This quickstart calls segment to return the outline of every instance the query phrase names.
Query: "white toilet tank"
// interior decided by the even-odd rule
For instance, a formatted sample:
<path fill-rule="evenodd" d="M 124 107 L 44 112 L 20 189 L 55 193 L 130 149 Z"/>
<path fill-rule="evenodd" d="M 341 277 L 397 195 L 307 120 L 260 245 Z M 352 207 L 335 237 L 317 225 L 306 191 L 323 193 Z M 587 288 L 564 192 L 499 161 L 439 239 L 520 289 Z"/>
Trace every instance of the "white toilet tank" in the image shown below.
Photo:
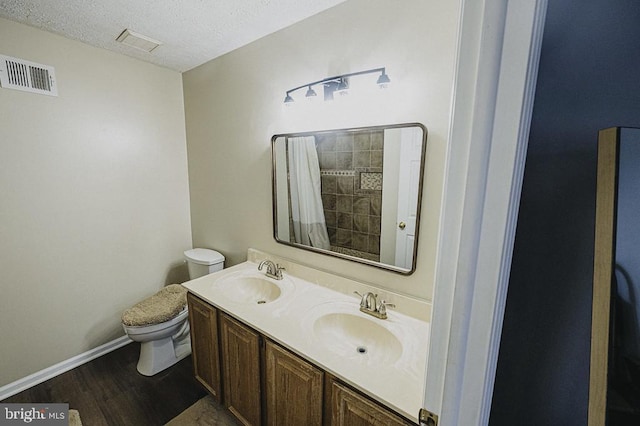
<path fill-rule="evenodd" d="M 213 250 L 201 248 L 194 248 L 183 252 L 188 265 L 189 275 L 190 279 L 194 279 L 223 269 L 225 257 L 220 253 Z"/>

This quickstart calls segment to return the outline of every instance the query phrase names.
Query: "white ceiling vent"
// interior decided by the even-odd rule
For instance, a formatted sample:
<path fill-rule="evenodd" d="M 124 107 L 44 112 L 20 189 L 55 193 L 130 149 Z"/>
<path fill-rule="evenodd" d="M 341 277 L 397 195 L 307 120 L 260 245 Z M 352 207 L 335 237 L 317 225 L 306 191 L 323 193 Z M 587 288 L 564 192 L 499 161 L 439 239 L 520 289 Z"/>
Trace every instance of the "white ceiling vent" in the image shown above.
<path fill-rule="evenodd" d="M 116 41 L 117 41 L 128 46 L 148 52 L 152 51 L 163 43 L 146 36 L 132 31 L 128 29 L 126 29 L 117 37 Z"/>
<path fill-rule="evenodd" d="M 0 55 L 0 86 L 3 88 L 12 89 L 54 96 L 58 95 L 55 77 L 55 71 L 54 67 L 31 62 L 24 60 L 3 55 Z"/>

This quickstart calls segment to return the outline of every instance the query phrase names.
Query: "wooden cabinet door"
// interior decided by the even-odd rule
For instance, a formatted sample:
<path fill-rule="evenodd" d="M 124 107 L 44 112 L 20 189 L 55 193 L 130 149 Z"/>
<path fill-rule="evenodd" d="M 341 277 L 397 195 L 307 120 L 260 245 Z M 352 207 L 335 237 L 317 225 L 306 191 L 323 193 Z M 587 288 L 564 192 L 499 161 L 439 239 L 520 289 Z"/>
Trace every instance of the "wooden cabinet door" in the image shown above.
<path fill-rule="evenodd" d="M 332 426 L 397 426 L 407 426 L 412 424 L 374 402 L 337 382 L 331 382 Z"/>
<path fill-rule="evenodd" d="M 266 402 L 267 426 L 295 426 L 299 425 L 312 426 L 322 426 L 323 398 L 323 371 L 295 355 L 267 340 L 265 352 L 266 376 Z"/>
<path fill-rule="evenodd" d="M 195 377 L 211 394 L 216 401 L 221 402 L 220 358 L 219 357 L 218 334 L 217 311 L 213 307 L 192 294 L 187 293 L 191 339 L 192 355 Z"/>
<path fill-rule="evenodd" d="M 262 413 L 261 407 L 260 356 L 260 337 L 256 332 L 225 314 L 221 314 L 220 319 L 224 392 L 224 401 L 225 405 L 243 425 L 260 425 Z"/>

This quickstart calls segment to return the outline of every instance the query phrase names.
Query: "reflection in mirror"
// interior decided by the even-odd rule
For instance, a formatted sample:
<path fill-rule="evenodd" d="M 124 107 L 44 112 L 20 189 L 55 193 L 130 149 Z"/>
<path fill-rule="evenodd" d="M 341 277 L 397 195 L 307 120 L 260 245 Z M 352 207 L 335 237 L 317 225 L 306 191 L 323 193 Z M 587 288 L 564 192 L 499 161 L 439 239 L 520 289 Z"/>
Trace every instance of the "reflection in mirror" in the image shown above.
<path fill-rule="evenodd" d="M 352 260 L 407 274 L 412 273 L 416 268 L 417 241 L 427 132 L 423 124 L 407 124 L 277 135 L 272 138 L 274 215 L 274 237 L 281 243 Z"/>

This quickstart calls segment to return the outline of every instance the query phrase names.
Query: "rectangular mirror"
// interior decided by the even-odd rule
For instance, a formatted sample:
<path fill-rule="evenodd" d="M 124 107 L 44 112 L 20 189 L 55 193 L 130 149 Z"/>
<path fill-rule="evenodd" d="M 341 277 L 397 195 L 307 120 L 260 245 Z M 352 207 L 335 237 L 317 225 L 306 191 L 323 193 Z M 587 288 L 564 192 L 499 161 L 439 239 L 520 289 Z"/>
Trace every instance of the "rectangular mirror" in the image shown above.
<path fill-rule="evenodd" d="M 276 135 L 272 137 L 274 238 L 280 243 L 359 262 L 409 275 L 416 269 L 417 242 L 427 135 L 426 127 L 418 123 L 403 124 Z"/>

